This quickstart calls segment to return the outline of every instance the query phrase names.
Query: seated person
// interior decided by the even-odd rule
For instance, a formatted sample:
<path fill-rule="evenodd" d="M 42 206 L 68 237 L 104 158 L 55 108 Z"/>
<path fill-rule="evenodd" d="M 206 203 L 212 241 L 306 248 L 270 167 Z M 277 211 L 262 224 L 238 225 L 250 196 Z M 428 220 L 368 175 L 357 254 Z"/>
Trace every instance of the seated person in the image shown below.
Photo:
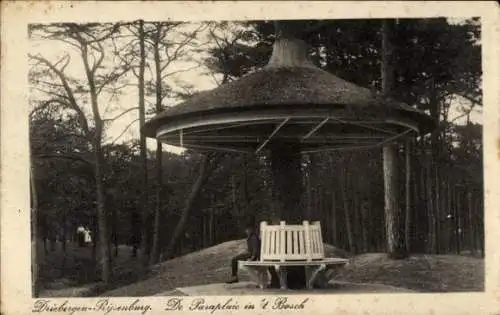
<path fill-rule="evenodd" d="M 246 226 L 245 232 L 247 236 L 247 252 L 238 255 L 232 258 L 231 263 L 231 269 L 232 273 L 231 280 L 227 281 L 228 284 L 235 283 L 239 282 L 238 275 L 238 261 L 242 260 L 255 261 L 260 260 L 260 249 L 261 243 L 252 223 Z M 271 287 L 276 288 L 280 288 L 279 282 L 279 278 L 274 268 L 271 267 L 268 269 L 271 275 Z"/>

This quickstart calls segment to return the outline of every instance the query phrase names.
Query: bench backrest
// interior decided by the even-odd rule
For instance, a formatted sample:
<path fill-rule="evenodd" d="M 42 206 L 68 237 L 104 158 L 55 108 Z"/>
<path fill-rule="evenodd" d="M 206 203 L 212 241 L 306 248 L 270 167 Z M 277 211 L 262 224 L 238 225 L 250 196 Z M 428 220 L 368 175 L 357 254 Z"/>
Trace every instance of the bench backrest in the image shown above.
<path fill-rule="evenodd" d="M 320 222 L 314 222 L 310 224 L 308 221 L 303 221 L 303 225 L 286 225 L 285 221 L 281 221 L 279 225 L 269 225 L 264 220 L 260 225 L 261 247 L 261 253 L 260 257 L 261 261 L 279 261 L 304 260 L 309 261 L 324 258 L 324 247 L 322 237 Z"/>

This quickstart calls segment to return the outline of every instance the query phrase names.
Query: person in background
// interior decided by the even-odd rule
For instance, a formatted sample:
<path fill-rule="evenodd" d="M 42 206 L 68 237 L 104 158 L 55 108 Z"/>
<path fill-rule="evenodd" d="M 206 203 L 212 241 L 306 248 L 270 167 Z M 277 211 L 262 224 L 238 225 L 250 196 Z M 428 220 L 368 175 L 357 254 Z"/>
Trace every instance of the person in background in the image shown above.
<path fill-rule="evenodd" d="M 78 246 L 80 247 L 84 247 L 85 245 L 85 229 L 81 224 L 77 229 L 77 234 Z"/>
<path fill-rule="evenodd" d="M 87 244 L 87 245 L 92 243 L 92 238 L 91 231 L 86 227 L 84 231 L 84 243 Z"/>

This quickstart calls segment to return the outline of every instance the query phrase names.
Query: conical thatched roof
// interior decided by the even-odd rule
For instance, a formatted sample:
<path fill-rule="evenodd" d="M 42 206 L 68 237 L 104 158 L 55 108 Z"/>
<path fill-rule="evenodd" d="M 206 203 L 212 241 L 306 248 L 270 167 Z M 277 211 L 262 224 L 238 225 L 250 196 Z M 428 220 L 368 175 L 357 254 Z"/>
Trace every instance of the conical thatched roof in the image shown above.
<path fill-rule="evenodd" d="M 395 138 L 408 130 L 426 133 L 432 128 L 433 122 L 427 115 L 409 106 L 397 102 L 385 100 L 368 89 L 352 84 L 314 66 L 308 60 L 305 52 L 285 56 L 293 62 L 276 62 L 276 43 L 275 50 L 268 66 L 244 77 L 209 91 L 200 92 L 179 105 L 169 108 L 155 117 L 145 125 L 143 132 L 149 137 L 158 138 L 167 143 L 196 149 L 250 151 L 261 150 L 264 142 L 275 141 L 302 141 L 304 151 L 312 151 L 342 147 L 355 147 L 380 143 Z M 295 47 L 288 43 L 281 50 Z"/>

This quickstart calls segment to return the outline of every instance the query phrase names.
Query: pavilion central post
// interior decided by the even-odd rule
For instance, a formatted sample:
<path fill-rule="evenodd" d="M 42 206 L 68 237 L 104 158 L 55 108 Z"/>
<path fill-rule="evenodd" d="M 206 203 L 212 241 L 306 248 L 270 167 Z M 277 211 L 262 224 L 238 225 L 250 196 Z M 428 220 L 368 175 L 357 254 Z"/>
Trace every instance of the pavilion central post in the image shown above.
<path fill-rule="evenodd" d="M 300 205 L 302 190 L 301 157 L 300 142 L 284 143 L 277 142 L 269 145 L 271 160 L 271 165 L 273 180 L 273 196 L 275 208 L 275 214 L 282 220 L 287 222 L 287 224 L 301 224 L 303 215 L 302 209 Z"/>
<path fill-rule="evenodd" d="M 271 165 L 273 181 L 273 198 L 275 209 L 275 213 L 280 220 L 284 221 L 288 224 L 301 224 L 303 217 L 303 210 L 301 206 L 302 186 L 301 157 L 300 142 L 279 142 L 270 144 L 269 147 L 271 159 Z M 301 266 L 285 267 L 287 275 L 287 283 L 289 288 L 297 289 L 306 287 L 305 267 Z"/>
<path fill-rule="evenodd" d="M 268 144 L 268 148 L 270 152 L 273 183 L 273 199 L 275 215 L 287 224 L 301 224 L 304 219 L 304 213 L 301 202 L 302 192 L 302 170 L 301 163 L 302 159 L 301 150 L 301 143 L 298 138 L 294 141 L 273 141 Z M 302 25 L 296 21 L 275 21 L 275 28 L 276 40 L 273 46 L 273 51 L 267 67 L 269 68 L 278 67 L 314 67 L 313 63 L 309 60 L 307 52 L 307 44 L 301 39 Z M 289 266 L 285 268 L 287 275 L 287 284 L 289 288 L 296 289 L 301 289 L 306 287 L 305 266 Z"/>
<path fill-rule="evenodd" d="M 276 215 L 288 224 L 301 224 L 303 219 L 303 213 L 300 201 L 302 194 L 301 150 L 302 148 L 300 139 L 290 140 L 284 141 L 272 141 L 267 145 L 270 152 L 273 181 L 273 191 Z M 273 51 L 267 67 L 314 67 L 307 54 L 307 44 L 301 39 L 302 24 L 295 21 L 275 21 L 275 28 L 276 40 L 273 46 Z"/>

